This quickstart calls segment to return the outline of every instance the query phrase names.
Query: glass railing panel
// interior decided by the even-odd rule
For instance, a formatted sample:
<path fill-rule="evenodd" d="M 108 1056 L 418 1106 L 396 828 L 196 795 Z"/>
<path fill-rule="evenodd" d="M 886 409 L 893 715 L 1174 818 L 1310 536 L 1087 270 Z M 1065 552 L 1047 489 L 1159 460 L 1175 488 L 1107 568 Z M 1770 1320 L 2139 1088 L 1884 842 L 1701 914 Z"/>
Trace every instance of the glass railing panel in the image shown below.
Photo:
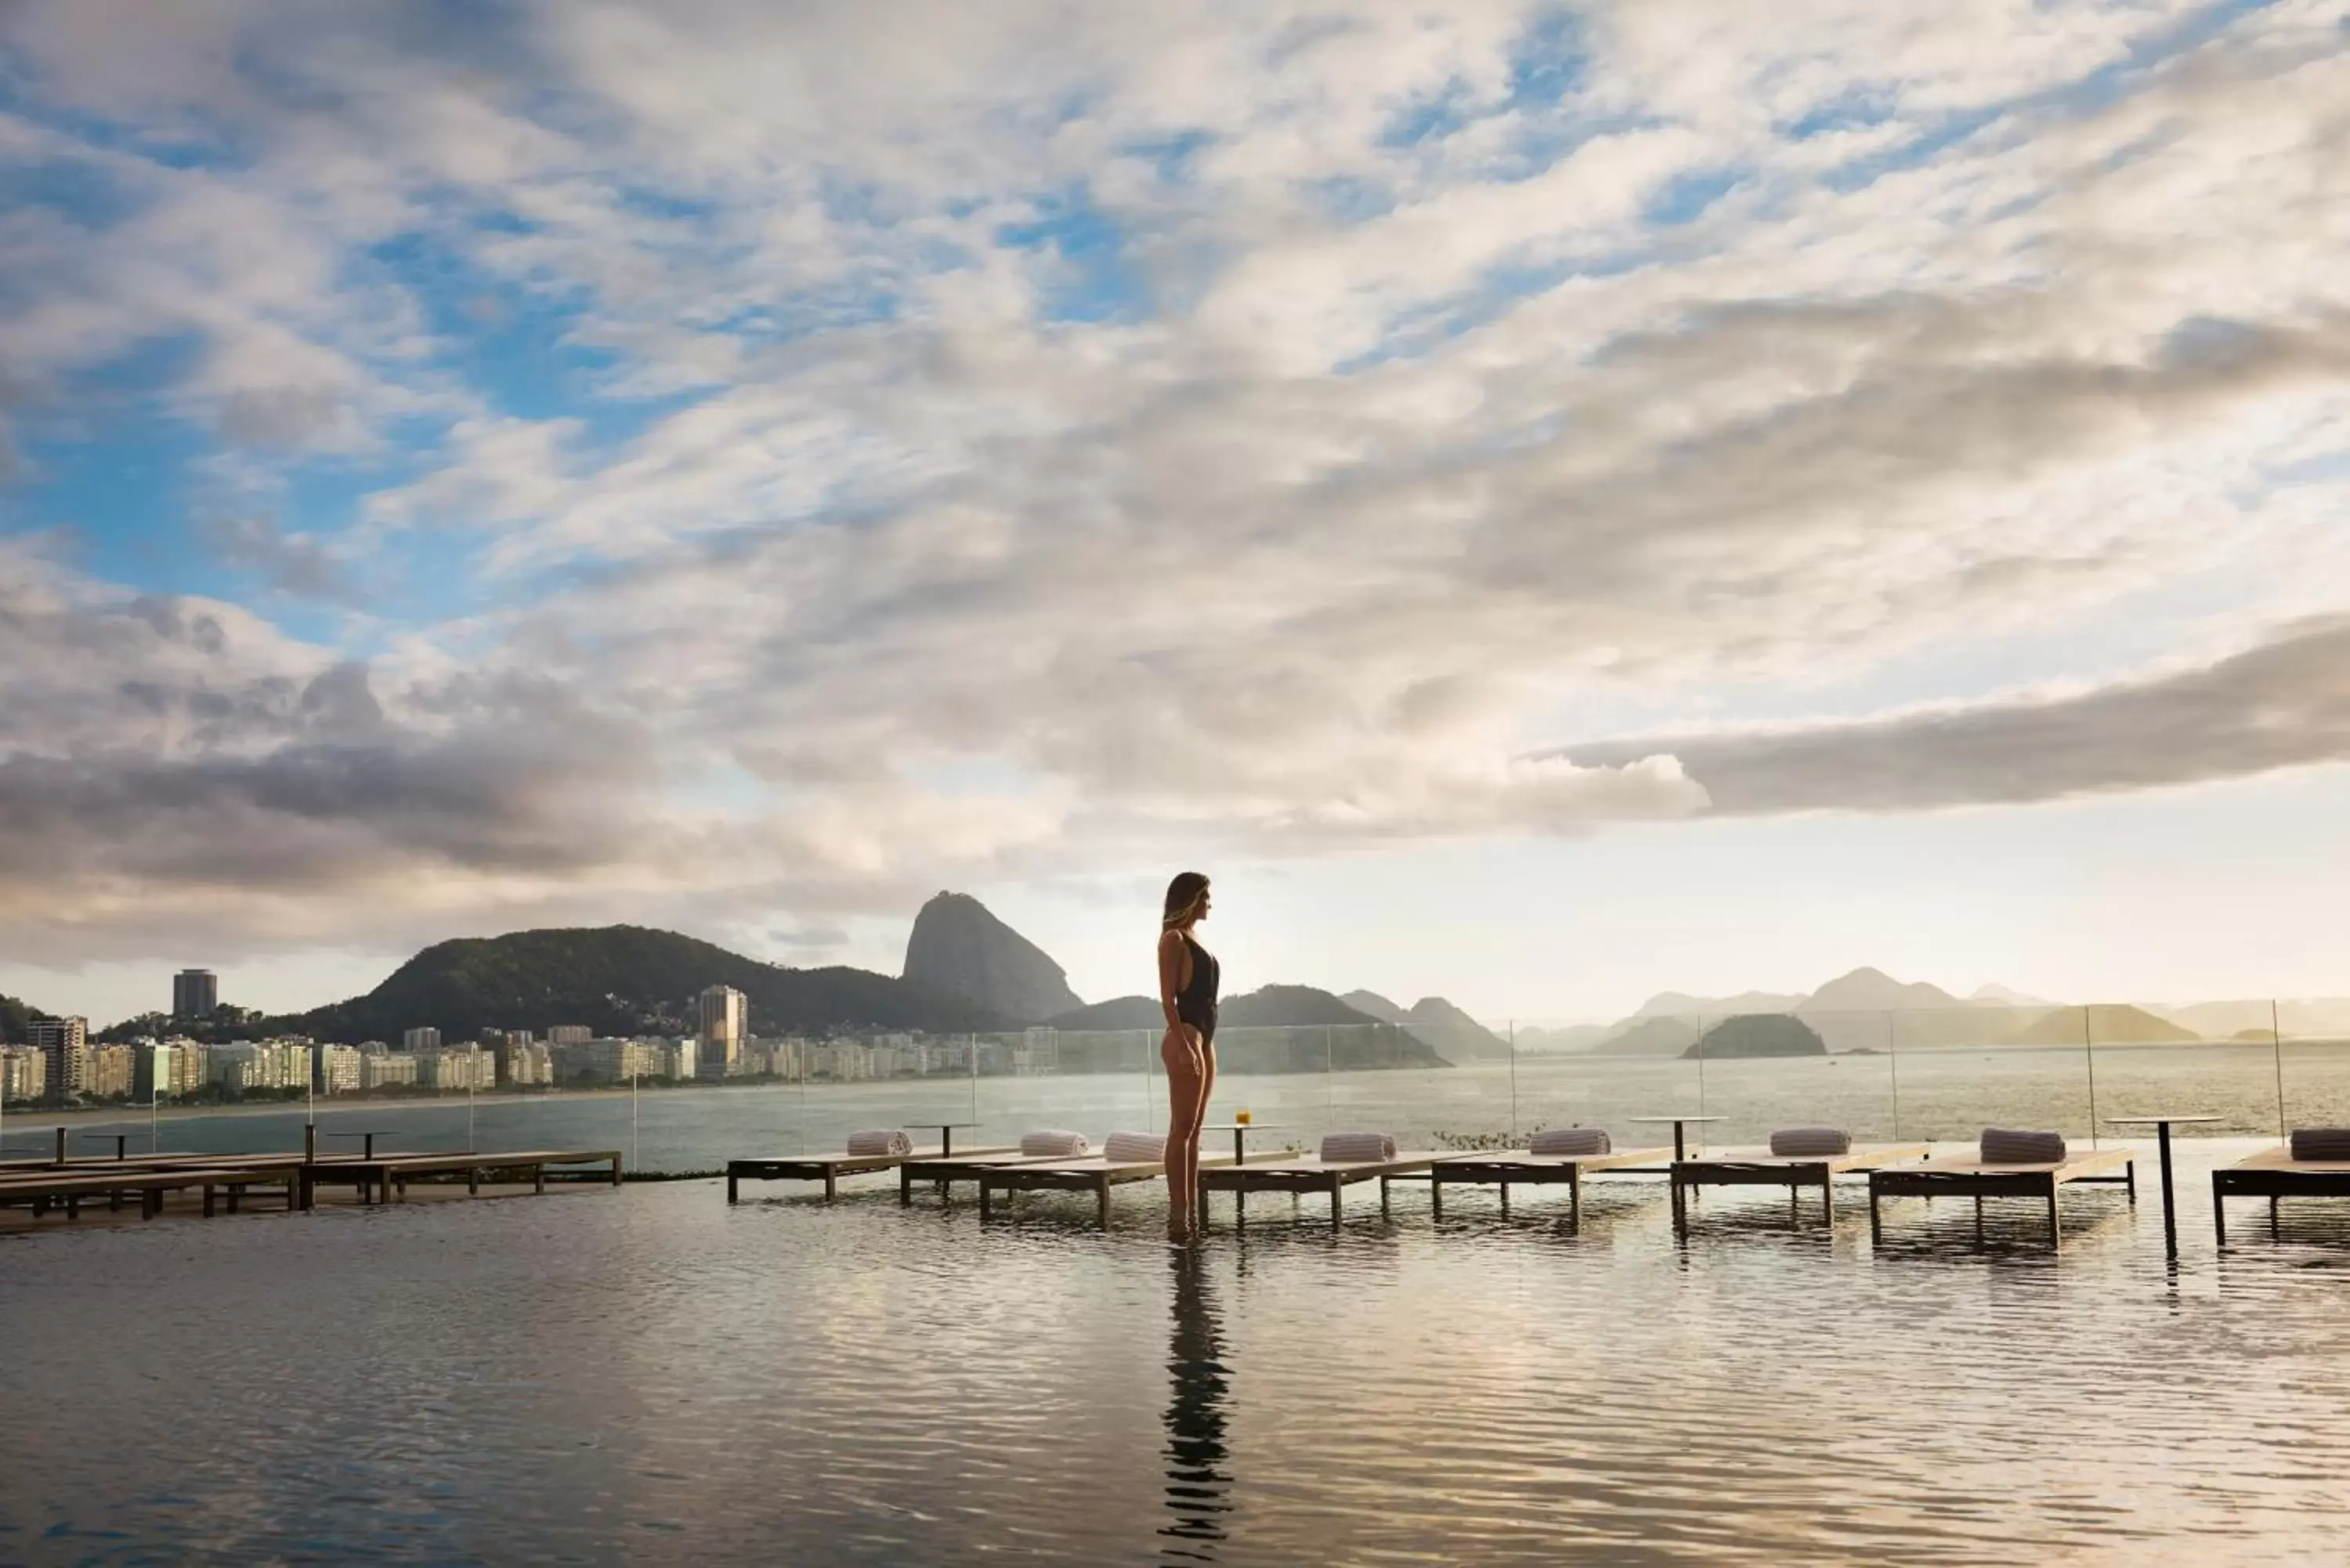
<path fill-rule="evenodd" d="M 1513 1030 L 1516 1047 L 1511 1077 L 1517 1141 L 1544 1128 L 1580 1126 L 1604 1127 L 1618 1149 L 1670 1146 L 1671 1127 L 1635 1121 L 1638 1116 L 1700 1116 L 1704 1111 L 1703 1077 L 1692 1053 L 1704 1030 L 1701 1019 L 1657 1013 L 1603 1025 L 1582 1023 L 1518 1022 Z"/>
<path fill-rule="evenodd" d="M 1330 1130 L 1378 1132 L 1392 1136 L 1400 1150 L 1478 1147 L 1480 1140 L 1505 1140 L 1512 1130 L 1508 1059 L 1456 1065 L 1413 1028 L 1390 1023 L 1332 1026 L 1329 1030 L 1330 1075 L 1327 1119 Z"/>
<path fill-rule="evenodd" d="M 1217 1033 L 1218 1081 L 1206 1116 L 1210 1123 L 1229 1123 L 1245 1111 L 1252 1124 L 1265 1130 L 1247 1142 L 1250 1149 L 1315 1148 L 1330 1127 L 1335 1062 L 1339 1047 L 1326 1025 L 1277 1027 L 1222 1027 Z"/>
<path fill-rule="evenodd" d="M 2266 1023 L 2266 1002 L 2221 1002 L 2183 1006 L 2096 1004 L 2085 1010 L 2092 1043 L 2101 1138 L 2150 1138 L 2152 1127 L 2115 1125 L 2108 1117 L 2215 1116 L 2219 1122 L 2174 1127 L 2174 1137 L 2241 1137 L 2273 1134 L 2279 1120 L 2278 1045 Z M 2231 1028 L 2230 1019 L 2256 1017 L 2262 1023 Z"/>
<path fill-rule="evenodd" d="M 2309 1127 L 2350 1127 L 2350 999 L 2279 1001 L 2274 1006 L 2272 1026 L 2276 1032 L 2273 1049 L 2281 1103 L 2279 1137 L 2288 1136 L 2293 1129 Z"/>
<path fill-rule="evenodd" d="M 1880 1015 L 1889 1053 L 1888 1085 L 1903 1140 L 1973 1144 L 1986 1127 L 2062 1131 L 2070 1139 L 2089 1140 L 2095 1111 L 2095 1086 L 2084 1009 L 2076 1006 L 1985 1004 L 1951 1008 L 1903 1010 Z"/>

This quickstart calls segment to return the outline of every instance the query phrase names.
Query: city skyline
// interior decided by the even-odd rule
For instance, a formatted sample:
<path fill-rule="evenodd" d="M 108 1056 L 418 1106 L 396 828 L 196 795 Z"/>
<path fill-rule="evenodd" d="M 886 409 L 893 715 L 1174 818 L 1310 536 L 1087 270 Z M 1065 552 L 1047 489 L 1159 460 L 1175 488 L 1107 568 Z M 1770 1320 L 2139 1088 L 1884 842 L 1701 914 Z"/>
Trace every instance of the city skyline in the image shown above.
<path fill-rule="evenodd" d="M 1056 956 L 1088 998 L 1146 990 L 1158 891 L 1183 867 L 1212 872 L 1227 978 L 1448 996 L 1482 1016 L 1616 1017 L 1655 991 L 1788 990 L 1868 963 L 1910 979 L 2113 1001 L 2344 993 L 2327 891 L 2350 875 L 2350 400 L 2338 152 L 2350 35 L 2315 2 L 1898 7 L 1460 5 L 1443 12 L 943 10 L 499 6 L 407 27 L 392 10 L 124 9 L 94 1 L 0 16 L 0 993 L 99 1018 L 158 1009 L 157 973 L 200 958 L 237 1004 L 283 1012 L 362 992 L 427 942 L 550 925 L 655 925 L 781 962 L 895 971 L 912 910 L 937 888 L 969 890 Z"/>

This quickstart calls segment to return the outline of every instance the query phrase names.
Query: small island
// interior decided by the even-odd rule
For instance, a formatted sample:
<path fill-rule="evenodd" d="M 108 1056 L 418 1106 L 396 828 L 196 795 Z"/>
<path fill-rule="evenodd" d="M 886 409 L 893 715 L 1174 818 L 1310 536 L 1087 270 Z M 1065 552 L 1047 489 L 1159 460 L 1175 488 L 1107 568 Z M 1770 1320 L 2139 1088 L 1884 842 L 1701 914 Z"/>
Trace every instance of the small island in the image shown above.
<path fill-rule="evenodd" d="M 1683 1059 L 1808 1056 L 1824 1056 L 1829 1053 L 1821 1035 L 1802 1019 L 1789 1013 L 1752 1013 L 1731 1016 L 1712 1026 L 1682 1054 Z"/>

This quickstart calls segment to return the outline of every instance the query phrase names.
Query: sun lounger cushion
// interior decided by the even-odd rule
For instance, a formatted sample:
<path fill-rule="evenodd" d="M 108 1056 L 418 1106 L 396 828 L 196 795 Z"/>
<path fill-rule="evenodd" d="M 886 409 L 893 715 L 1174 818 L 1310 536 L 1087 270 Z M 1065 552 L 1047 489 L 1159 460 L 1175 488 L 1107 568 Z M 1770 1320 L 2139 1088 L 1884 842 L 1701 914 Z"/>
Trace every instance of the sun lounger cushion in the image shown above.
<path fill-rule="evenodd" d="M 1105 1159 L 1112 1163 L 1162 1163 L 1165 1157 L 1165 1138 L 1160 1135 L 1139 1132 L 1114 1132 L 1106 1139 L 1103 1152 Z"/>
<path fill-rule="evenodd" d="M 912 1152 L 911 1141 L 905 1131 L 894 1129 L 870 1129 L 853 1132 L 847 1138 L 846 1148 L 848 1155 L 859 1157 L 907 1156 Z"/>
<path fill-rule="evenodd" d="M 1080 1133 L 1058 1129 L 1043 1129 L 1024 1134 L 1020 1146 L 1023 1156 L 1038 1157 L 1085 1157 L 1090 1152 L 1089 1141 Z"/>
<path fill-rule="evenodd" d="M 2290 1138 L 2290 1151 L 2293 1160 L 2324 1162 L 2350 1161 L 2350 1128 L 2305 1128 L 2293 1130 Z"/>
<path fill-rule="evenodd" d="M 2022 1164 L 2062 1163 L 2066 1158 L 2066 1143 L 2061 1133 L 1985 1128 L 1980 1137 L 1980 1158 L 1984 1164 Z"/>
<path fill-rule="evenodd" d="M 1320 1147 L 1320 1159 L 1326 1163 L 1355 1163 L 1394 1159 L 1397 1153 L 1397 1145 L 1390 1136 L 1374 1132 L 1347 1132 L 1326 1134 Z"/>
<path fill-rule="evenodd" d="M 1530 1153 L 1540 1156 L 1597 1156 L 1611 1153 L 1612 1145 L 1609 1134 L 1602 1127 L 1577 1127 L 1543 1129 L 1534 1134 L 1530 1142 Z"/>
<path fill-rule="evenodd" d="M 1851 1152 L 1850 1134 L 1841 1128 L 1813 1127 L 1784 1129 L 1773 1132 L 1768 1142 L 1772 1155 L 1783 1157 L 1841 1156 Z"/>

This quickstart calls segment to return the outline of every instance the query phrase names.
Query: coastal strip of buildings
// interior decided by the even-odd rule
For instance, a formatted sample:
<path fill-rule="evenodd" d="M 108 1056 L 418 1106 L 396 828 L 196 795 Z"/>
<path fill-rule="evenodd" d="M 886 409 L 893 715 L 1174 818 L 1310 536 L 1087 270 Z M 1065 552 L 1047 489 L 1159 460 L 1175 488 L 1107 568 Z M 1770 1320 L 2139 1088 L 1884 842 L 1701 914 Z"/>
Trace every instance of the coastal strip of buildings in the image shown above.
<path fill-rule="evenodd" d="M 1012 1037 L 890 1033 L 858 1035 L 762 1037 L 751 1032 L 747 1000 L 738 989 L 713 984 L 695 998 L 696 1030 L 681 1036 L 601 1037 L 583 1025 L 555 1025 L 541 1037 L 527 1030 L 494 1031 L 473 1041 L 444 1041 L 434 1026 L 408 1028 L 398 1042 L 332 1043 L 296 1036 L 206 1044 L 181 1035 L 151 1035 L 122 1043 L 93 1043 L 84 1017 L 36 1018 L 27 1043 L 0 1046 L 0 1106 L 232 1102 L 309 1096 L 409 1096 L 755 1081 L 857 1081 L 909 1076 L 1024 1075 L 1055 1070 L 1055 1032 L 1040 1028 Z M 174 1017 L 212 1017 L 219 1012 L 217 985 L 208 971 L 184 971 L 173 978 Z"/>

